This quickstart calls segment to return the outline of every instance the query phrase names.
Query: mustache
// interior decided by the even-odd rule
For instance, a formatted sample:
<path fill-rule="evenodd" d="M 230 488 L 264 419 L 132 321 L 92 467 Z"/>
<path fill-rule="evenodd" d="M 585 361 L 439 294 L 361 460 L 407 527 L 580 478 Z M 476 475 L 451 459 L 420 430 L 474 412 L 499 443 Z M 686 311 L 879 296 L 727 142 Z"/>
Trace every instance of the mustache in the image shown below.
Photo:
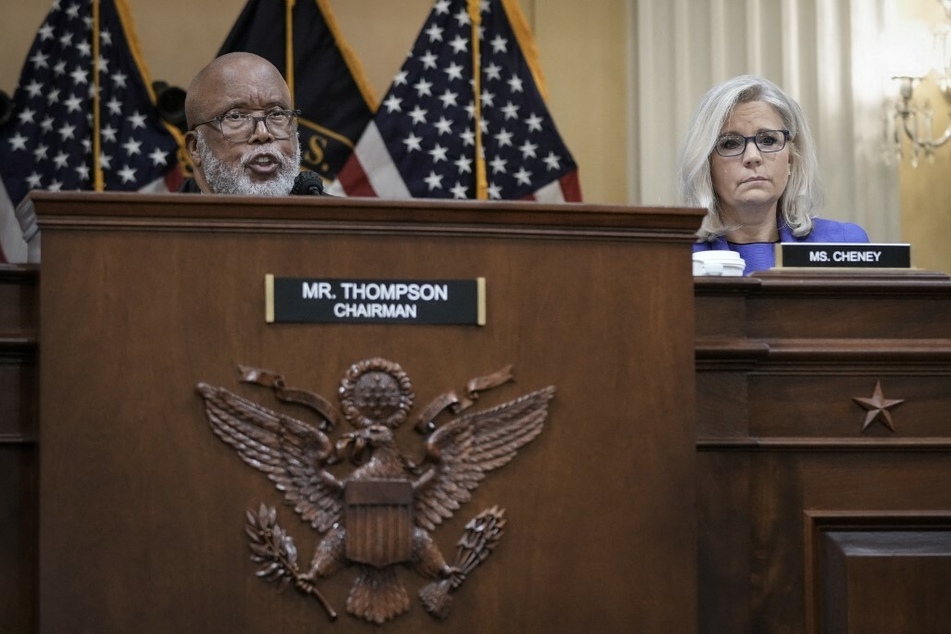
<path fill-rule="evenodd" d="M 203 132 L 199 131 L 196 137 L 197 145 L 196 149 L 202 163 L 202 170 L 211 190 L 216 193 L 251 195 L 286 195 L 292 188 L 299 169 L 301 150 L 298 138 L 293 141 L 290 154 L 285 154 L 277 143 L 252 144 L 243 148 L 240 156 L 233 155 L 227 159 L 218 157 L 212 149 Z M 279 166 L 277 177 L 261 183 L 252 182 L 247 173 L 249 162 L 265 155 Z"/>
<path fill-rule="evenodd" d="M 267 147 L 253 147 L 244 151 L 241 158 L 241 164 L 246 165 L 260 157 L 266 157 L 278 163 L 281 169 L 286 169 L 290 164 L 290 158 L 279 151 L 273 150 Z"/>

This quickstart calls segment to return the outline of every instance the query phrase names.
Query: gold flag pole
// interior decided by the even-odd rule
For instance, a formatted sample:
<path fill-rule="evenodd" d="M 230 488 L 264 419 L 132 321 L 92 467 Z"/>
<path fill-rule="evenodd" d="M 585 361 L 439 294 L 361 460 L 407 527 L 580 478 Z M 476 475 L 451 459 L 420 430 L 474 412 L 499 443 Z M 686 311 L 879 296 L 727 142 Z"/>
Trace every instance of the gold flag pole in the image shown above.
<path fill-rule="evenodd" d="M 291 99 L 291 108 L 294 108 L 295 100 L 294 59 L 294 48 L 293 11 L 296 0 L 286 0 L 285 25 L 285 32 L 286 80 L 289 88 Z"/>
<path fill-rule="evenodd" d="M 93 12 L 92 37 L 93 83 L 92 107 L 93 111 L 93 130 L 92 147 L 94 190 L 100 192 L 104 190 L 104 179 L 101 167 L 100 158 L 100 98 L 99 53 L 100 23 L 100 0 L 93 0 L 92 7 Z"/>
<path fill-rule="evenodd" d="M 483 200 L 488 199 L 486 169 L 483 151 L 481 118 L 481 68 L 479 35 L 481 23 L 480 0 L 468 0 L 468 12 L 470 17 L 472 28 L 474 111 L 475 139 L 475 157 L 476 199 Z"/>

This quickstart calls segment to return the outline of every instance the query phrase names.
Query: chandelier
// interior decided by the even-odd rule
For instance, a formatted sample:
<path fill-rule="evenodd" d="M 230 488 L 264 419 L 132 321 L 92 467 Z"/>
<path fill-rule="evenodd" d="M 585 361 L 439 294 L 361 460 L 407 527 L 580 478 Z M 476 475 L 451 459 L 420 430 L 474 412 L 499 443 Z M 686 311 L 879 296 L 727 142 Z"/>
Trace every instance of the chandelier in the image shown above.
<path fill-rule="evenodd" d="M 944 10 L 945 16 L 944 22 L 931 27 L 930 34 L 924 38 L 916 38 L 920 49 L 911 54 L 916 58 L 907 60 L 909 65 L 891 78 L 898 86 L 898 100 L 886 109 L 884 117 L 884 134 L 883 155 L 886 163 L 890 164 L 894 160 L 900 163 L 905 157 L 905 138 L 909 147 L 907 156 L 912 167 L 917 167 L 922 157 L 930 163 L 934 163 L 934 152 L 951 140 L 951 124 L 938 136 L 934 136 L 934 112 L 928 100 L 919 103 L 913 99 L 915 89 L 931 71 L 935 75 L 937 86 L 947 103 L 951 106 L 951 0 L 937 0 Z M 931 41 L 931 51 L 920 50 L 921 41 Z"/>

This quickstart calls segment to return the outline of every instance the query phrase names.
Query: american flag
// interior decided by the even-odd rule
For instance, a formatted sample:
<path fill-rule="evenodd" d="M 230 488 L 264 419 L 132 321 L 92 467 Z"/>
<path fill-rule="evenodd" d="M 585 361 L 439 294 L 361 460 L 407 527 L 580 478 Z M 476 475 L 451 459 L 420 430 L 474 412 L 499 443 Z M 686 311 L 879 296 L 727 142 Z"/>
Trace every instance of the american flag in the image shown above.
<path fill-rule="evenodd" d="M 552 202 L 581 201 L 576 163 L 560 137 L 542 96 L 540 68 L 536 60 L 534 40 L 516 0 L 437 0 L 406 61 L 330 191 L 350 196 L 376 196 L 388 198 L 529 199 Z"/>
<path fill-rule="evenodd" d="M 17 206 L 30 190 L 138 190 L 144 188 L 166 190 L 175 186 L 178 140 L 160 118 L 129 20 L 130 13 L 124 0 L 57 0 L 40 28 L 27 57 L 14 97 L 12 118 L 0 129 L 0 175 L 9 200 L 0 200 L 0 206 Z"/>

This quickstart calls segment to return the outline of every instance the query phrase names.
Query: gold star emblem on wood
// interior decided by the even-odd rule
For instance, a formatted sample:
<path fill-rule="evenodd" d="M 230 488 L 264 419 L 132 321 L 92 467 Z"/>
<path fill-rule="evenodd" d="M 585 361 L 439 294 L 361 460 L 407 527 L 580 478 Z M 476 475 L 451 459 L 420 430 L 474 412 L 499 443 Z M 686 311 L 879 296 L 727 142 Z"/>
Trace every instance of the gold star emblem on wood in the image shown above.
<path fill-rule="evenodd" d="M 904 402 L 904 399 L 885 399 L 880 380 L 876 382 L 872 398 L 856 397 L 852 399 L 867 410 L 865 419 L 862 430 L 864 432 L 876 419 L 881 420 L 886 427 L 893 432 L 895 431 L 893 424 L 891 413 L 888 409 Z"/>

